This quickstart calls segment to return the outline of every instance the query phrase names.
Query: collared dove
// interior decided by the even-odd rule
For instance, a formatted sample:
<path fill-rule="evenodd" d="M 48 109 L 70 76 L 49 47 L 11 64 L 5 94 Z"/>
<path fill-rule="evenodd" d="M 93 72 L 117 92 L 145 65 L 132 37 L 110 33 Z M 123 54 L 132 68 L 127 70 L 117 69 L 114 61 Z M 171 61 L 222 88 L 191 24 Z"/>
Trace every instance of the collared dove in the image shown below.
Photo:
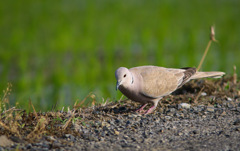
<path fill-rule="evenodd" d="M 118 89 L 128 98 L 132 100 L 143 104 L 136 112 L 143 112 L 144 107 L 149 103 L 153 104 L 153 106 L 143 113 L 147 114 L 152 113 L 156 108 L 160 99 L 165 96 L 170 94 L 182 86 L 189 81 L 193 79 L 205 78 L 207 77 L 218 78 L 225 74 L 224 72 L 197 72 L 195 68 L 180 68 L 182 69 L 167 68 L 155 66 L 138 66 L 140 67 L 135 67 L 128 69 L 125 67 L 121 67 L 116 70 L 115 75 L 117 82 L 116 89 Z"/>

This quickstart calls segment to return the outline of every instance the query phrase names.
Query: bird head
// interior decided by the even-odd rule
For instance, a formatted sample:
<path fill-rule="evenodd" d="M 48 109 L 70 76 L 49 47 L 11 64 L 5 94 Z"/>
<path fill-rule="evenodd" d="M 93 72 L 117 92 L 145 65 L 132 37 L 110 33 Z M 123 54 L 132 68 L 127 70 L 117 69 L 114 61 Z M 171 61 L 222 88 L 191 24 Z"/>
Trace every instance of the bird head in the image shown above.
<path fill-rule="evenodd" d="M 121 67 L 116 70 L 115 75 L 117 82 L 116 86 L 116 90 L 120 87 L 122 86 L 125 87 L 132 83 L 133 83 L 133 77 L 131 73 L 128 69 L 124 67 Z"/>

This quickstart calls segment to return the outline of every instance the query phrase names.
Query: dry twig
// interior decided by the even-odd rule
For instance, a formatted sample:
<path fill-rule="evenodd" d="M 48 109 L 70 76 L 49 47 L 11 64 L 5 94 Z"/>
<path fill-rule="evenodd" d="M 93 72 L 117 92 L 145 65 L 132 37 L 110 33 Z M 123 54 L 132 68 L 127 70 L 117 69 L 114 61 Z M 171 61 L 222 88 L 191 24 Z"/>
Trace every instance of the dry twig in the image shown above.
<path fill-rule="evenodd" d="M 215 40 L 215 35 L 214 26 L 211 26 L 211 28 L 210 41 L 208 43 L 203 55 L 199 64 L 197 68 L 197 72 L 198 71 L 200 70 L 204 60 L 205 60 L 205 58 L 211 45 L 212 41 L 217 42 L 216 38 Z"/>

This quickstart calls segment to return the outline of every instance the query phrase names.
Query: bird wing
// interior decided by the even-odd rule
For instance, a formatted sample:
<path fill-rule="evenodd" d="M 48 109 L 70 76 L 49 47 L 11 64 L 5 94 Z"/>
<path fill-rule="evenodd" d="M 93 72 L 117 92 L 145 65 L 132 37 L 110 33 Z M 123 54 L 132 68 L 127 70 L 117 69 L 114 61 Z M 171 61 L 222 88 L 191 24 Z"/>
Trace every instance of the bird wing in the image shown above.
<path fill-rule="evenodd" d="M 153 98 L 158 98 L 169 94 L 176 90 L 176 89 L 180 87 L 187 82 L 187 81 L 191 76 L 187 70 L 189 69 L 185 68 L 187 69 L 178 69 L 168 68 L 153 66 L 143 66 L 139 67 L 136 67 L 129 70 L 133 72 L 141 77 L 141 86 L 140 91 L 142 95 Z"/>

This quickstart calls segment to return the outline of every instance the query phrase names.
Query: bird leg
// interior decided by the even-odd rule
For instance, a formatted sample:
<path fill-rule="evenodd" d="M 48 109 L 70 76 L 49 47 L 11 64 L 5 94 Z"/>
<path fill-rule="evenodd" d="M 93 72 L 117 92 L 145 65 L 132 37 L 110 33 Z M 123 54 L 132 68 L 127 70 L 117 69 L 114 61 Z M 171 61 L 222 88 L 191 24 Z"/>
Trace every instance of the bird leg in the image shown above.
<path fill-rule="evenodd" d="M 145 110 L 142 110 L 146 107 L 147 103 L 143 105 L 141 107 L 135 111 L 136 112 L 143 112 Z"/>
<path fill-rule="evenodd" d="M 156 108 L 158 104 L 158 103 L 161 98 L 157 100 L 155 100 L 151 103 L 154 105 L 150 108 L 144 113 L 145 115 L 148 114 L 152 113 Z"/>
<path fill-rule="evenodd" d="M 146 115 L 151 113 L 155 110 L 157 106 L 154 104 L 152 107 L 147 110 L 144 114 Z"/>

